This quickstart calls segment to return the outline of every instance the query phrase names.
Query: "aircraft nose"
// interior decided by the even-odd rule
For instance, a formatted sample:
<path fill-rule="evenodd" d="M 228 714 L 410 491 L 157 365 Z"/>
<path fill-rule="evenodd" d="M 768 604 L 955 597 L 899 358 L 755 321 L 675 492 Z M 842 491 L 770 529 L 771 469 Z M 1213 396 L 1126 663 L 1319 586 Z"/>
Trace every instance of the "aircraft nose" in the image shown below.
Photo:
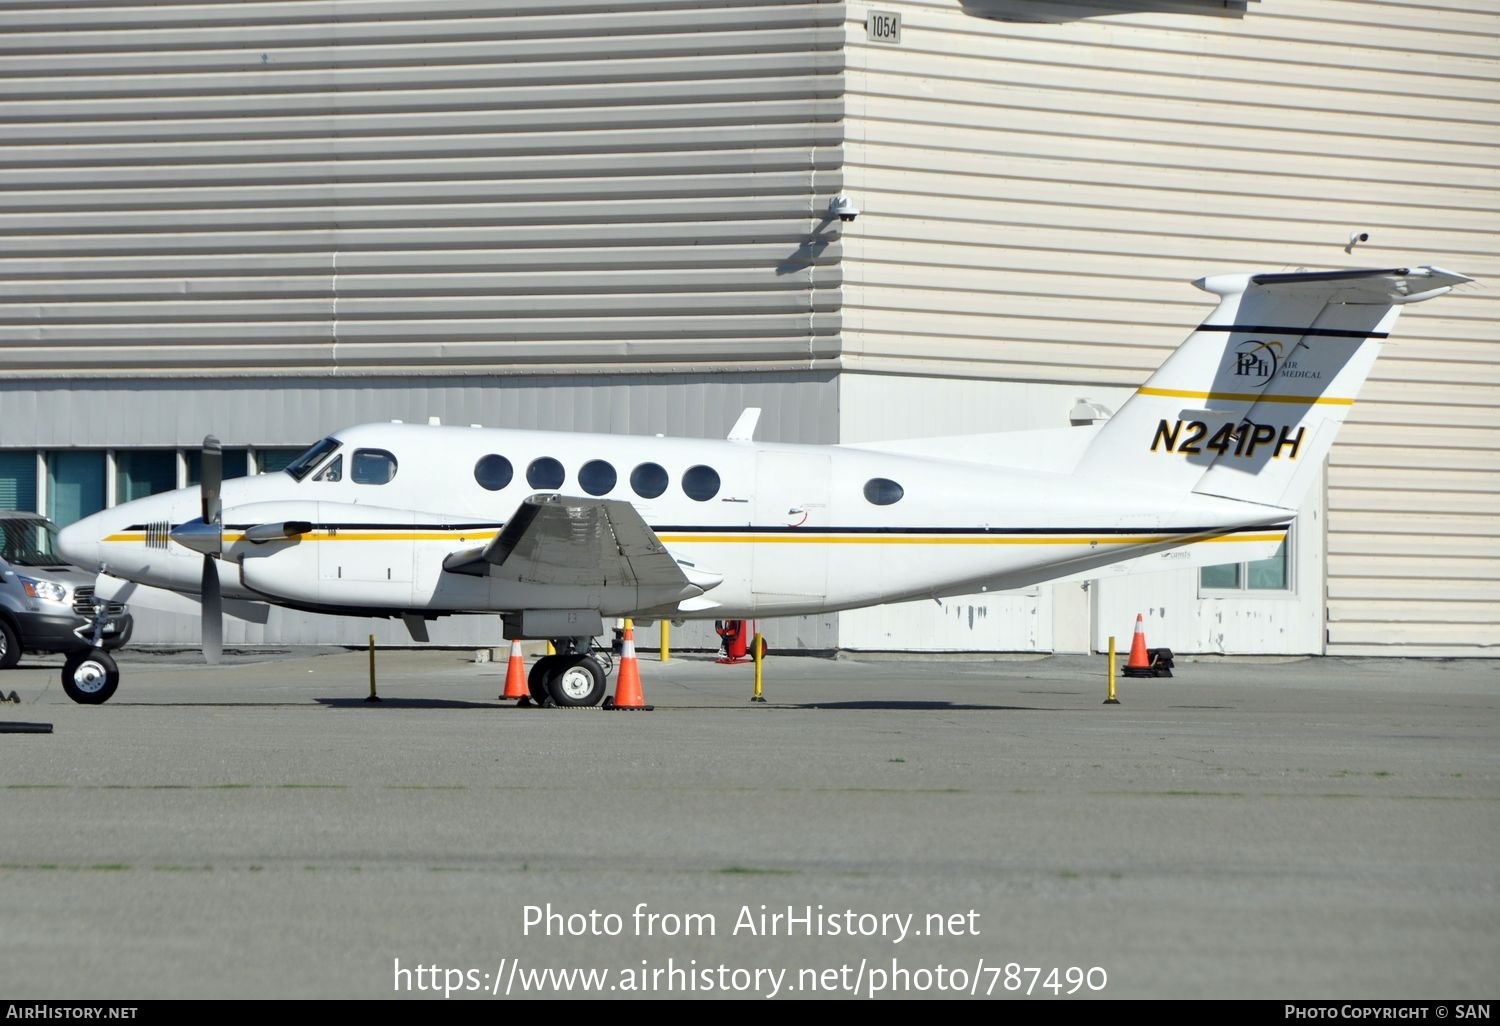
<path fill-rule="evenodd" d="M 60 529 L 57 540 L 59 552 L 69 563 L 94 572 L 99 570 L 101 562 L 101 542 L 104 536 L 103 525 L 96 523 L 102 514 L 97 514 Z"/>

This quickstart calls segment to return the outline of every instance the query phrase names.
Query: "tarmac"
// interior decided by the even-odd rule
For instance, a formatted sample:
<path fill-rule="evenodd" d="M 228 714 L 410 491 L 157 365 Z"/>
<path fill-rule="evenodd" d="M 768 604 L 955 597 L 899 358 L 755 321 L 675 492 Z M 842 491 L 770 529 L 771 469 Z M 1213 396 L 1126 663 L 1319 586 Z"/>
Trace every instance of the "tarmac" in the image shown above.
<path fill-rule="evenodd" d="M 765 663 L 766 704 L 751 704 L 752 670 L 690 655 L 640 661 L 649 713 L 521 708 L 497 700 L 506 668 L 451 649 L 379 653 L 379 704 L 368 704 L 367 654 L 340 650 L 243 653 L 208 669 L 192 654 L 125 651 L 120 692 L 103 707 L 74 706 L 60 690 L 57 659 L 28 659 L 0 680 L 21 704 L 0 704 L 0 721 L 52 723 L 53 733 L 0 735 L 0 999 L 689 997 L 796 998 L 1179 998 L 1485 1000 L 1500 975 L 1500 663 L 1492 660 L 1180 659 L 1173 679 L 1120 680 L 1118 706 L 1106 706 L 1103 656 L 920 661 L 773 656 Z"/>

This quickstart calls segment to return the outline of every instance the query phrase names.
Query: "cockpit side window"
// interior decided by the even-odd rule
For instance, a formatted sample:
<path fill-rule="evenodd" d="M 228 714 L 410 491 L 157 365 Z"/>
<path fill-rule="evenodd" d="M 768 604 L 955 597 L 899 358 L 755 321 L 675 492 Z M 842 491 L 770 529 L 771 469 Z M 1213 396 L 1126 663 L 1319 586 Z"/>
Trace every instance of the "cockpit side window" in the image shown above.
<path fill-rule="evenodd" d="M 342 442 L 331 436 L 319 441 L 301 454 L 285 467 L 285 471 L 297 481 L 301 481 L 330 454 L 339 448 Z"/>
<path fill-rule="evenodd" d="M 392 480 L 397 472 L 397 461 L 393 454 L 385 450 L 373 449 L 356 449 L 353 455 L 351 467 L 351 478 L 355 483 L 370 485 L 382 485 Z"/>
<path fill-rule="evenodd" d="M 343 455 L 339 454 L 314 476 L 314 481 L 336 482 L 341 481 L 343 474 Z"/>

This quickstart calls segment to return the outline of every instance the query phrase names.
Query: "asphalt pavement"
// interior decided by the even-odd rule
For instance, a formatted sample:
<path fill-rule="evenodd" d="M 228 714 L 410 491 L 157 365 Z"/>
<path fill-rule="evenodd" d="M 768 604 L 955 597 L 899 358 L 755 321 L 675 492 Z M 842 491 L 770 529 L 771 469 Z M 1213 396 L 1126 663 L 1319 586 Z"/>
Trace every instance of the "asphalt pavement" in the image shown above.
<path fill-rule="evenodd" d="M 545 996 L 1107 998 L 1456 999 L 1492 997 L 1500 974 L 1500 664 L 1490 660 L 1273 659 L 1179 660 L 1173 679 L 1121 680 L 1119 706 L 1106 706 L 1103 657 L 902 660 L 771 657 L 765 669 L 766 704 L 752 704 L 749 666 L 721 667 L 702 656 L 640 662 L 649 713 L 519 708 L 497 700 L 506 666 L 443 650 L 381 652 L 378 704 L 370 704 L 364 652 L 249 652 L 207 669 L 190 654 L 123 653 L 121 691 L 103 707 L 74 706 L 60 690 L 57 659 L 29 659 L 1 676 L 0 722 L 51 723 L 52 733 L 0 735 L 0 998 L 511 998 Z"/>

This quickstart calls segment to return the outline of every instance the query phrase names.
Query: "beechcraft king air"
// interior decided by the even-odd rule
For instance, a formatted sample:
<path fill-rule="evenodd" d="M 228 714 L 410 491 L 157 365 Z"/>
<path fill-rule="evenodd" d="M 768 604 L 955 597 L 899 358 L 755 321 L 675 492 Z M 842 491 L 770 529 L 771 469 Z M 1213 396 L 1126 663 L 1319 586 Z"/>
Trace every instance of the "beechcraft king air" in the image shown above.
<path fill-rule="evenodd" d="M 858 445 L 755 443 L 748 417 L 724 441 L 379 423 L 347 428 L 317 442 L 282 472 L 221 482 L 217 443 L 206 439 L 201 487 L 154 495 L 98 513 L 63 530 L 59 545 L 69 560 L 101 572 L 97 593 L 108 598 L 140 584 L 192 595 L 202 608 L 205 652 L 213 661 L 221 644 L 221 610 L 246 602 L 353 616 L 402 617 L 419 641 L 430 618 L 459 613 L 497 613 L 507 638 L 551 639 L 560 653 L 532 675 L 558 704 L 596 704 L 605 682 L 587 647 L 607 618 L 730 619 L 804 614 L 1091 577 L 1107 566 L 1185 548 L 1174 566 L 1262 559 L 1278 547 L 1404 304 L 1442 295 L 1470 279 L 1432 266 L 1406 269 L 1215 275 L 1194 283 L 1219 297 L 1216 309 L 1111 418 L 1093 426 Z M 99 650 L 64 671 L 70 694 L 81 701 L 104 701 L 119 673 Z"/>

